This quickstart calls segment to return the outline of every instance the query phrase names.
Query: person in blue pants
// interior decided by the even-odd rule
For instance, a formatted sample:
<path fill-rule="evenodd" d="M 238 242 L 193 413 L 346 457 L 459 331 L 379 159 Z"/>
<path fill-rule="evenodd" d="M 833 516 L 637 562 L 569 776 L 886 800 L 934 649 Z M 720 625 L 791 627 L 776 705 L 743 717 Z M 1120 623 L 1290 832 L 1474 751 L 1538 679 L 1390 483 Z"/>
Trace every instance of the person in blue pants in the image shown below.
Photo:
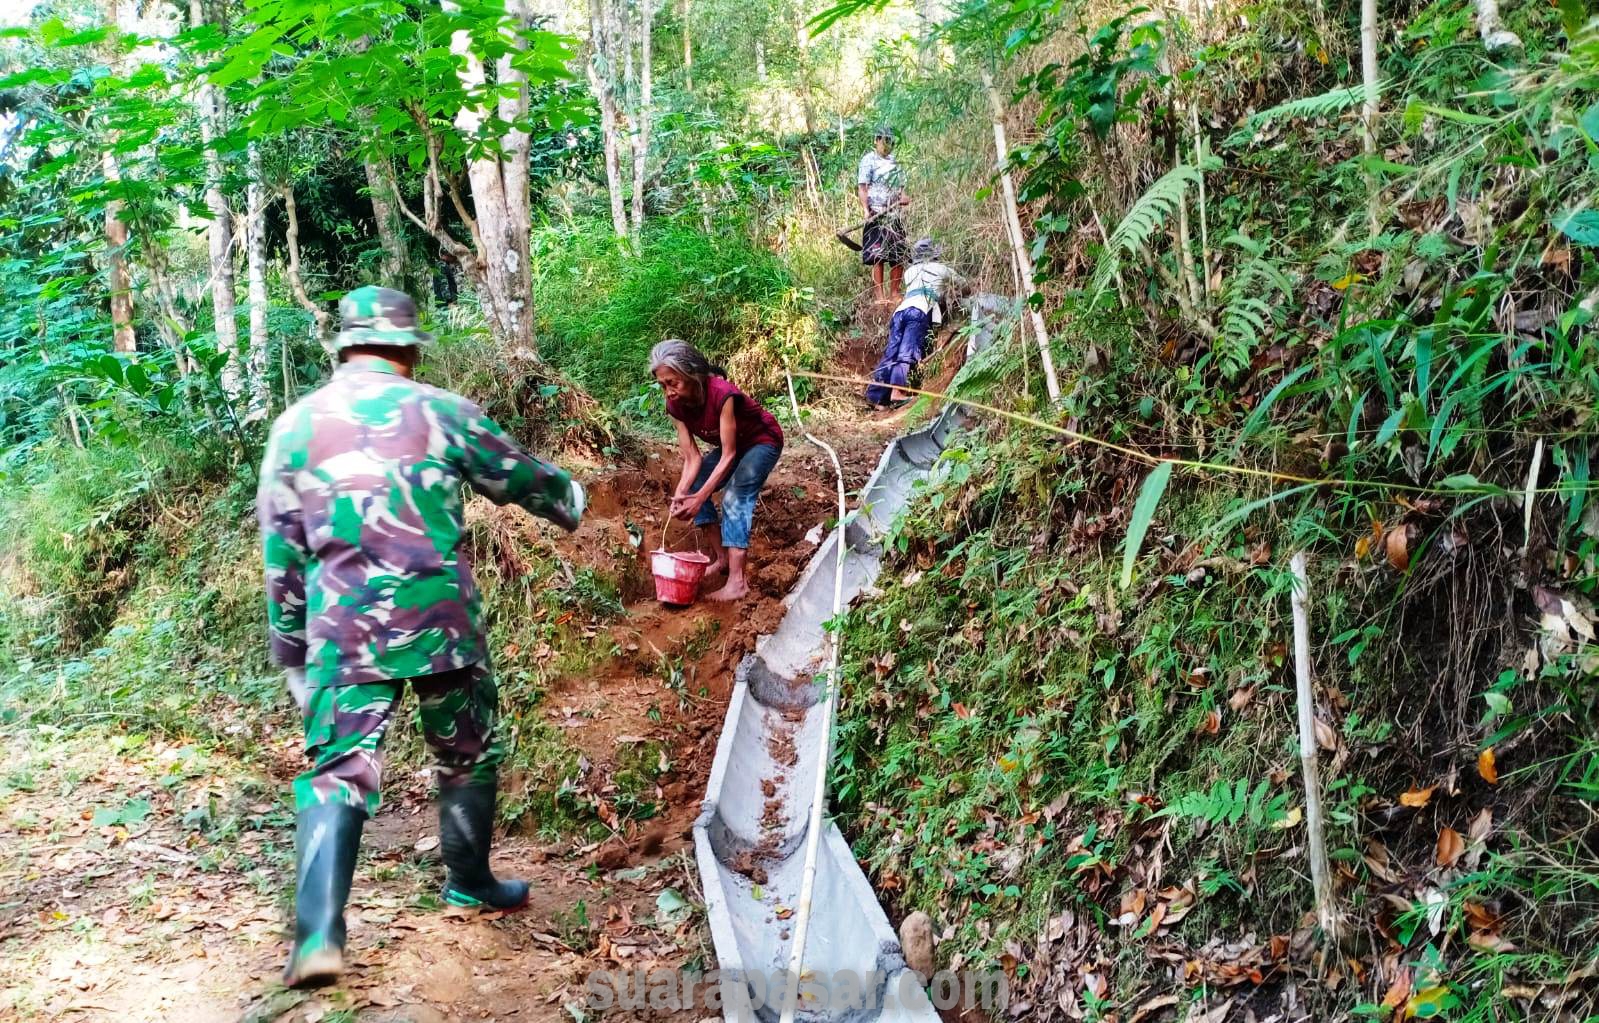
<path fill-rule="evenodd" d="M 716 559 L 707 569 L 707 575 L 727 571 L 726 583 L 707 597 L 713 600 L 734 600 L 748 592 L 746 563 L 754 512 L 760 491 L 781 455 L 785 435 L 774 417 L 725 378 L 724 373 L 688 342 L 670 338 L 655 346 L 650 356 L 650 372 L 663 389 L 669 416 L 674 420 L 684 464 L 670 507 L 670 515 L 705 529 L 721 524 Z M 720 515 L 711 499 L 717 490 L 724 490 Z M 709 447 L 702 453 L 700 443 Z"/>
<path fill-rule="evenodd" d="M 908 385 L 910 375 L 923 358 L 926 340 L 933 327 L 942 321 L 943 304 L 953 292 L 964 286 L 964 281 L 957 273 L 939 260 L 938 245 L 930 238 L 921 238 L 911 249 L 913 262 L 904 275 L 905 295 L 890 321 L 887 346 L 872 375 L 872 383 L 866 390 L 866 400 L 875 407 L 901 407 L 912 397 L 902 389 Z"/>

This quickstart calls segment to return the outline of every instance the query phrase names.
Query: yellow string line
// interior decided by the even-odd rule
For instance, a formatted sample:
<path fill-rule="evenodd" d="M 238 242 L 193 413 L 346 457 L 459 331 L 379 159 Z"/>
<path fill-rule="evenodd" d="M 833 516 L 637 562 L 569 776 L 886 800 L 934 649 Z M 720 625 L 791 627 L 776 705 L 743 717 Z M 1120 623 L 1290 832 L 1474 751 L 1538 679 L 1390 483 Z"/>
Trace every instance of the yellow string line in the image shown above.
<path fill-rule="evenodd" d="M 1101 438 L 1067 429 L 1024 414 L 1001 409 L 972 399 L 952 396 L 944 393 L 899 385 L 898 390 L 980 409 L 998 416 L 1076 441 L 1110 450 L 1149 465 L 1165 463 L 1195 470 L 1248 476 L 1276 481 L 1319 486 L 1365 487 L 1419 494 L 1448 495 L 1505 495 L 1525 492 L 1487 484 L 1450 488 L 1328 477 L 1314 478 L 1271 470 L 1190 459 L 1159 456 Z M 792 376 L 804 378 L 865 386 L 881 383 L 861 378 L 794 370 Z M 1564 495 L 1599 490 L 1599 483 L 1591 482 L 1583 486 L 1569 485 L 1536 488 L 1532 493 Z"/>

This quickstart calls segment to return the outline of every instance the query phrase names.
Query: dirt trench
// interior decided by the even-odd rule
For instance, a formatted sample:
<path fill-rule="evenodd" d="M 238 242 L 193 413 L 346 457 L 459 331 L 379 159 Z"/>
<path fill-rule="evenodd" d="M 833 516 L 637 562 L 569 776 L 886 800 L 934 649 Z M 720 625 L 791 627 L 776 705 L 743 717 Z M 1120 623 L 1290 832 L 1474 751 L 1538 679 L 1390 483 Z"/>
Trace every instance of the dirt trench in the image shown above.
<path fill-rule="evenodd" d="M 595 969 L 709 966 L 715 961 L 701 917 L 677 904 L 698 902 L 688 834 L 701 802 L 736 663 L 781 618 L 782 602 L 835 510 L 831 468 L 820 453 L 793 437 L 758 506 L 751 558 L 752 594 L 739 601 L 668 610 L 653 600 L 645 557 L 658 540 L 665 503 L 679 465 L 669 448 L 654 447 L 640 464 L 594 478 L 590 513 L 577 534 L 557 547 L 576 564 L 599 564 L 632 547 L 628 525 L 645 535 L 625 576 L 624 615 L 608 627 L 620 653 L 589 671 L 559 679 L 536 708 L 580 751 L 592 778 L 606 779 L 622 751 L 640 742 L 659 743 L 671 766 L 657 781 L 662 812 L 644 823 L 616 822 L 613 838 L 597 843 L 571 839 L 548 843 L 524 832 L 501 837 L 493 854 L 496 871 L 533 881 L 532 905 L 518 914 L 476 914 L 438 908 L 437 827 L 424 773 L 388 772 L 382 809 L 367 827 L 349 912 L 351 969 L 340 987 L 306 995 L 278 985 L 291 909 L 293 825 L 286 784 L 302 765 L 300 729 L 288 720 L 248 723 L 258 755 L 247 762 L 177 739 L 143 741 L 98 733 L 5 729 L 7 772 L 0 794 L 0 1020 L 198 1021 L 424 1023 L 500 1020 L 573 1021 L 583 1012 L 584 980 Z M 865 479 L 884 430 L 829 430 L 842 438 L 850 488 Z M 698 1020 L 704 1011 L 613 1010 L 610 1019 Z M 226 836 L 194 842 L 196 814 L 236 821 Z M 662 658 L 680 666 L 684 685 L 672 692 L 659 675 Z M 688 546 L 689 530 L 681 526 L 672 546 Z"/>

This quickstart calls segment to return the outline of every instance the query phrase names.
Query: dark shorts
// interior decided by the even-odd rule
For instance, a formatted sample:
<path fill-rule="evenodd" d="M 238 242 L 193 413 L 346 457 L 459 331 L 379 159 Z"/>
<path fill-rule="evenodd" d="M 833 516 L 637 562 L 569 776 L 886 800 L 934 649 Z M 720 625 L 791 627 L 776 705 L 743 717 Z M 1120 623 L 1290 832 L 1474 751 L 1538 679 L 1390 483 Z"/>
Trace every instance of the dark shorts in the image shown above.
<path fill-rule="evenodd" d="M 865 225 L 861 255 L 862 263 L 866 265 L 884 264 L 898 266 L 908 263 L 908 253 L 903 226 L 898 218 L 893 216 L 883 216 Z"/>

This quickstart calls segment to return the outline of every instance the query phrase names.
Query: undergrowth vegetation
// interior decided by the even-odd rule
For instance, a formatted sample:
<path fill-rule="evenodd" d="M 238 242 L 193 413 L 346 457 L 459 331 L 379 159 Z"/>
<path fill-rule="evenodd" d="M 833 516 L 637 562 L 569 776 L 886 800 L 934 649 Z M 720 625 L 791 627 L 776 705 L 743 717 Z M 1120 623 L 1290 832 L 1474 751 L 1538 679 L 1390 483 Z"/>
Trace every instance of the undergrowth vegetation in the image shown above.
<path fill-rule="evenodd" d="M 1011 338 L 957 381 L 958 393 L 1044 418 L 1044 425 L 987 420 L 954 451 L 896 528 L 880 592 L 848 615 L 838 791 L 846 823 L 882 890 L 933 915 L 950 961 L 1004 965 L 1032 1019 L 1118 1018 L 1178 1002 L 1248 1004 L 1261 1018 L 1295 1003 L 1316 1018 L 1581 1019 L 1590 1012 L 1599 902 L 1591 781 L 1599 769 L 1592 646 L 1599 528 L 1590 482 L 1599 358 L 1591 328 L 1599 285 L 1590 203 L 1599 186 L 1599 28 L 1577 8 L 1505 7 L 1525 49 L 1485 53 L 1468 3 L 1382 9 L 1380 110 L 1369 155 L 1361 141 L 1357 6 L 1262 5 L 1243 28 L 1156 11 L 1104 12 L 1057 4 L 969 3 L 943 34 L 955 55 L 998 55 L 1029 124 L 1010 162 L 1035 213 L 1033 250 L 1067 400 L 1049 409 L 1024 339 Z M 1312 912 L 1287 566 L 1293 552 L 1309 552 L 1315 742 L 1341 935 L 1332 946 Z M 903 104 L 916 79 L 884 81 L 883 105 Z"/>
<path fill-rule="evenodd" d="M 541 306 L 542 354 L 591 394 L 609 404 L 635 395 L 648 384 L 648 351 L 658 340 L 674 336 L 689 341 L 713 357 L 736 361 L 748 349 L 747 372 L 738 378 L 753 390 L 770 391 L 774 382 L 771 368 L 786 359 L 808 369 L 816 364 L 826 343 L 794 278 L 778 258 L 735 232 L 708 234 L 685 224 L 663 222 L 646 232 L 637 256 L 616 241 L 607 224 L 593 221 L 551 227 L 533 235 L 534 279 Z"/>

